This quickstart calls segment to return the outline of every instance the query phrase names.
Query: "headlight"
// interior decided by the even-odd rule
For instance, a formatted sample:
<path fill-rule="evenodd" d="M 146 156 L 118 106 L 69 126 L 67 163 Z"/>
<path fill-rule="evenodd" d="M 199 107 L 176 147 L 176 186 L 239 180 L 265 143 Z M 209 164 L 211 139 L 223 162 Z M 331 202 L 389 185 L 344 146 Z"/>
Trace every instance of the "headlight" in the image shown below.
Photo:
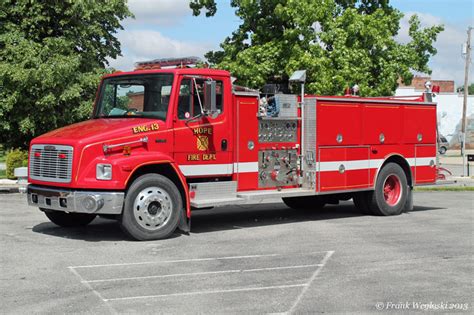
<path fill-rule="evenodd" d="M 97 164 L 96 169 L 96 179 L 101 180 L 111 180 L 112 178 L 112 165 L 108 164 Z"/>

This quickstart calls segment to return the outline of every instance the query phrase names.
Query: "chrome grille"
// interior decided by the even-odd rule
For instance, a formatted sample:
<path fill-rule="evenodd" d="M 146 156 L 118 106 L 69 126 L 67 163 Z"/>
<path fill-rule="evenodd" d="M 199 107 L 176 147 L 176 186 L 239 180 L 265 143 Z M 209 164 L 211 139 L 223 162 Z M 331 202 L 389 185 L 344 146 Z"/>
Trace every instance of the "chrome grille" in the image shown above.
<path fill-rule="evenodd" d="M 31 148 L 29 160 L 29 170 L 30 178 L 32 179 L 44 181 L 67 183 L 71 181 L 72 171 L 73 151 L 73 147 L 61 145 L 33 145 Z"/>

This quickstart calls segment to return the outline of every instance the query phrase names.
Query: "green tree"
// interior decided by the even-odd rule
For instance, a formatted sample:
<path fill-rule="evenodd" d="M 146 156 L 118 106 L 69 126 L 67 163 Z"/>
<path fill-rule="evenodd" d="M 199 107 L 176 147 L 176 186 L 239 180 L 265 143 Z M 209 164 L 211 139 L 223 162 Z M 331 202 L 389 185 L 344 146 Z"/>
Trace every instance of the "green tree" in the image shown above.
<path fill-rule="evenodd" d="M 119 21 L 131 15 L 125 0 L 112 0 L 106 1 L 90 0 L 41 1 L 21 0 L 2 0 L 0 4 L 0 142 L 6 147 L 26 147 L 32 138 L 47 131 L 84 119 L 90 114 L 92 104 L 100 77 L 106 72 L 107 57 L 116 58 L 120 53 L 120 44 L 115 35 L 116 31 L 122 28 Z"/>
<path fill-rule="evenodd" d="M 221 43 L 222 50 L 207 52 L 206 57 L 213 66 L 229 70 L 239 79 L 239 84 L 257 88 L 270 81 L 285 81 L 292 72 L 299 69 L 307 69 L 307 83 L 306 87 L 308 92 L 326 95 L 338 95 L 343 93 L 345 87 L 356 83 L 360 86 L 361 95 L 390 95 L 396 90 L 398 78 L 402 78 L 404 83 L 410 83 L 413 77 L 412 71 L 429 73 L 428 60 L 437 52 L 433 46 L 438 34 L 443 30 L 443 26 L 421 28 L 419 18 L 415 15 L 409 19 L 409 33 L 411 40 L 405 44 L 397 42 L 395 38 L 399 31 L 403 13 L 389 5 L 389 0 L 269 0 L 263 1 L 231 0 L 231 6 L 236 8 L 236 15 L 243 21 L 238 28 Z M 195 16 L 204 12 L 209 16 L 215 15 L 217 8 L 215 0 L 190 0 L 190 6 Z"/>
<path fill-rule="evenodd" d="M 468 95 L 474 95 L 474 83 L 471 83 L 468 87 Z M 464 86 L 462 86 L 457 89 L 457 90 L 459 93 L 463 93 L 464 91 Z"/>

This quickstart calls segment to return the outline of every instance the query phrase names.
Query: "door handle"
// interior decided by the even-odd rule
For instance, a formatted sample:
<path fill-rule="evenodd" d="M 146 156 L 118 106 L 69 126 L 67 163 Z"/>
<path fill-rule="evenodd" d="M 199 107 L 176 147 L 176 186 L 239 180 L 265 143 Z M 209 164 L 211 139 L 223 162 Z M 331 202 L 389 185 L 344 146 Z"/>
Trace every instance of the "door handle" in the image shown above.
<path fill-rule="evenodd" d="M 221 142 L 221 147 L 222 151 L 226 151 L 228 147 L 228 143 L 226 139 L 223 139 Z"/>

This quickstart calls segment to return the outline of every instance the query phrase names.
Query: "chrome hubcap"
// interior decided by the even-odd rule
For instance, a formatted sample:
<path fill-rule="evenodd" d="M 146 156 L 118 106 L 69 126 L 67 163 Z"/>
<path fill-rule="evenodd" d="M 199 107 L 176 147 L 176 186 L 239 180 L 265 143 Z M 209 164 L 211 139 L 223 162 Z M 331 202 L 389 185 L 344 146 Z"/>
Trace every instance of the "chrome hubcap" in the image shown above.
<path fill-rule="evenodd" d="M 169 194 L 164 190 L 158 187 L 148 187 L 139 192 L 134 202 L 134 209 L 133 213 L 137 223 L 143 228 L 149 230 L 156 230 L 167 224 L 171 216 L 173 206 Z"/>

